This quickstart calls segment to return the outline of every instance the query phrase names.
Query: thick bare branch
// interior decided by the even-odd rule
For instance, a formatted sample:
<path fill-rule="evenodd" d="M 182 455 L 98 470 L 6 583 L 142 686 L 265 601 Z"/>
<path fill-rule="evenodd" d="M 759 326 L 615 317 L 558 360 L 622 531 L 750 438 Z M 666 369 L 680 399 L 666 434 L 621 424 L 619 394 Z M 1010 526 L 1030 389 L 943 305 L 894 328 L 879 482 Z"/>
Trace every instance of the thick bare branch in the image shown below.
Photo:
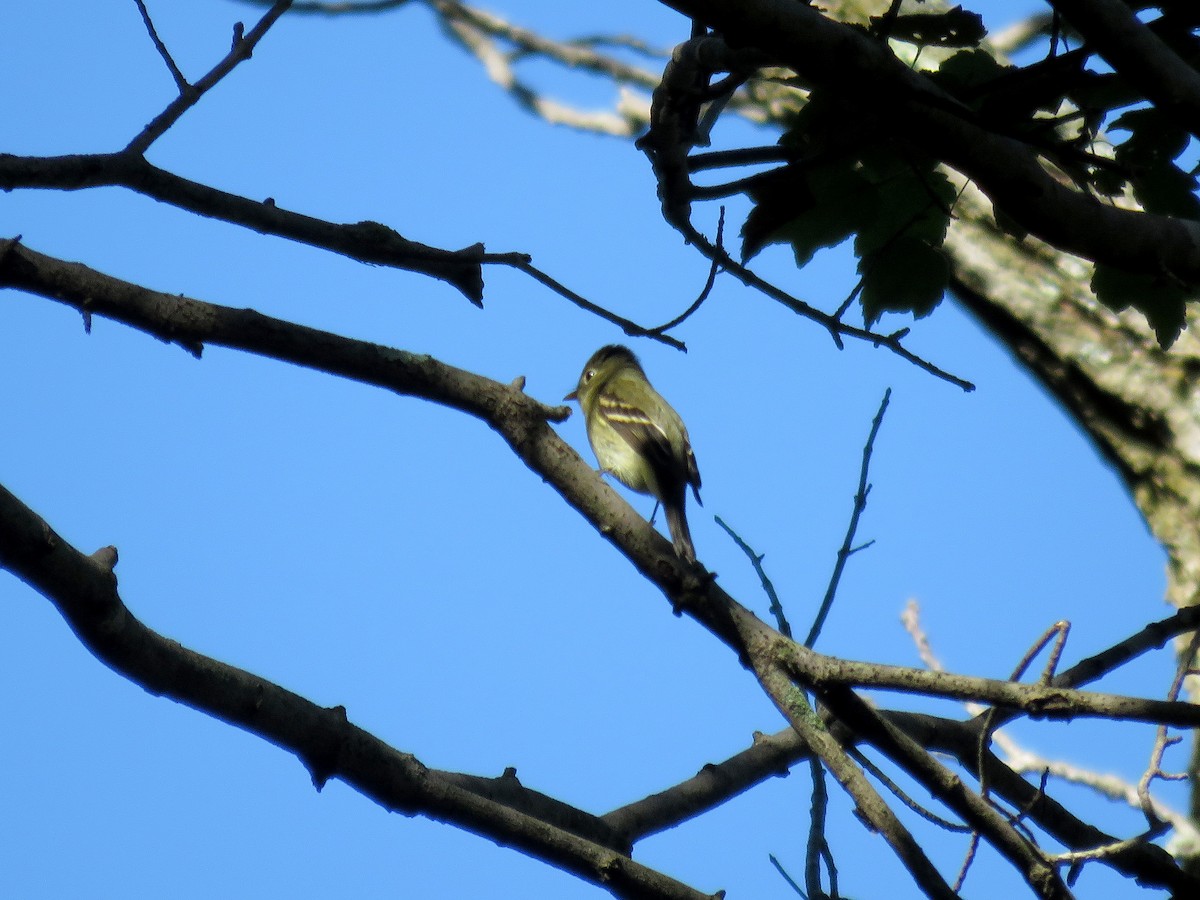
<path fill-rule="evenodd" d="M 148 628 L 124 605 L 117 591 L 115 549 L 108 547 L 88 557 L 73 547 L 11 493 L 0 486 L 0 564 L 51 600 L 83 643 L 106 665 L 156 694 L 166 696 L 257 735 L 296 755 L 309 770 L 318 789 L 330 778 L 340 779 L 387 809 L 447 822 L 534 856 L 608 889 L 617 897 L 707 900 L 711 897 L 631 860 L 628 855 L 584 838 L 461 786 L 462 779 L 431 770 L 410 754 L 400 752 L 350 722 L 343 707 L 325 708 L 251 673 L 198 654 Z"/>
<path fill-rule="evenodd" d="M 627 840 L 634 840 L 666 830 L 707 811 L 740 794 L 767 778 L 786 776 L 794 763 L 812 755 L 807 745 L 794 729 L 788 728 L 773 735 L 755 734 L 751 747 L 719 763 L 706 765 L 693 777 L 670 788 L 611 811 L 602 817 L 605 823 Z"/>
<path fill-rule="evenodd" d="M 685 348 L 680 340 L 640 325 L 591 302 L 533 265 L 528 253 L 488 253 L 481 242 L 457 251 L 443 250 L 404 238 L 391 228 L 378 222 L 334 223 L 281 208 L 270 197 L 260 202 L 189 180 L 152 165 L 141 156 L 124 152 L 116 154 L 78 155 L 55 157 L 23 157 L 0 153 L 0 189 L 37 188 L 76 190 L 116 184 L 179 208 L 344 255 L 358 261 L 416 272 L 447 282 L 462 292 L 474 305 L 483 307 L 483 265 L 498 265 L 517 269 L 577 306 L 620 327 L 626 335 L 647 337 L 678 349 Z"/>
<path fill-rule="evenodd" d="M 72 305 L 85 313 L 110 317 L 197 352 L 206 342 L 232 346 L 436 402 L 483 419 L 506 440 L 515 453 L 624 553 L 633 565 L 668 597 L 676 610 L 687 610 L 745 659 L 753 660 L 766 690 L 851 796 L 866 819 L 887 838 L 916 879 L 931 896 L 954 897 L 916 841 L 816 717 L 800 693 L 766 657 L 748 650 L 750 643 L 770 650 L 773 632 L 721 590 L 708 577 L 681 562 L 670 543 L 641 518 L 546 424 L 567 417 L 567 407 L 544 407 L 515 388 L 413 354 L 345 338 L 264 316 L 251 310 L 235 310 L 182 297 L 160 294 L 101 274 L 81 265 L 53 260 L 11 241 L 0 249 L 0 283 Z"/>
<path fill-rule="evenodd" d="M 853 761 L 814 710 L 803 693 L 777 663 L 770 640 L 763 640 L 766 627 L 746 611 L 737 609 L 732 617 L 742 636 L 740 645 L 763 689 L 795 730 L 842 788 L 854 801 L 857 813 L 869 827 L 883 837 L 926 897 L 947 900 L 958 897 L 911 833 L 866 777 L 859 765 Z"/>
<path fill-rule="evenodd" d="M 185 210 L 341 254 L 366 263 L 389 266 L 425 274 L 453 285 L 476 305 L 482 305 L 483 286 L 482 265 L 529 262 L 524 254 L 487 254 L 480 243 L 457 251 L 442 250 L 406 239 L 387 226 L 373 222 L 337 224 L 278 207 L 272 199 L 254 200 L 194 182 L 152 165 L 137 154 L 121 153 L 51 157 L 24 157 L 0 153 L 0 190 L 29 188 L 75 190 L 106 186 L 121 186 Z"/>
<path fill-rule="evenodd" d="M 710 579 L 682 565 L 669 543 L 630 508 L 545 422 L 566 416 L 566 408 L 543 406 L 515 388 L 416 355 L 299 326 L 245 310 L 236 310 L 147 290 L 97 273 L 80 265 L 57 261 L 10 242 L 0 260 L 0 284 L 38 293 L 96 315 L 111 317 L 194 350 L 206 343 L 220 343 L 437 402 L 481 418 L 504 438 L 516 454 L 559 492 L 681 610 L 694 617 L 754 667 L 769 694 L 810 745 L 820 741 L 819 755 L 877 828 L 885 828 L 896 850 L 928 892 L 944 896 L 952 895 L 903 828 L 893 826 L 894 816 L 863 781 L 857 766 L 843 764 L 844 754 L 802 700 L 792 682 L 814 687 L 840 705 L 848 703 L 845 685 L 864 685 L 926 692 L 936 696 L 977 699 L 1046 716 L 1102 715 L 1188 724 L 1200 721 L 1200 711 L 1190 704 L 1143 700 L 844 661 L 806 651 L 772 629 L 730 598 Z"/>
<path fill-rule="evenodd" d="M 1009 819 L 998 811 L 983 797 L 966 787 L 960 778 L 936 760 L 927 749 L 870 707 L 847 687 L 830 690 L 818 690 L 818 694 L 836 717 L 864 740 L 880 750 L 921 783 L 979 833 L 1016 868 L 1039 896 L 1051 900 L 1060 900 L 1072 896 L 1058 873 L 1038 848 L 1025 839 Z"/>

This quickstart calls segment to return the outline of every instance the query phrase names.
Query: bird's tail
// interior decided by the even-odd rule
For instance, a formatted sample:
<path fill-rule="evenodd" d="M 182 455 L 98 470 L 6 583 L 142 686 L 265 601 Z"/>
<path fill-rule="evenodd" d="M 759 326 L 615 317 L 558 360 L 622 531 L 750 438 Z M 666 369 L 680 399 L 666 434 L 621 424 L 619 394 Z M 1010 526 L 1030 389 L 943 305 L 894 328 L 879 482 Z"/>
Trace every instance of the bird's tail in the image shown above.
<path fill-rule="evenodd" d="M 680 490 L 677 501 L 663 503 L 668 526 L 676 552 L 685 562 L 696 562 L 696 555 L 684 509 L 685 499 L 684 491 Z"/>

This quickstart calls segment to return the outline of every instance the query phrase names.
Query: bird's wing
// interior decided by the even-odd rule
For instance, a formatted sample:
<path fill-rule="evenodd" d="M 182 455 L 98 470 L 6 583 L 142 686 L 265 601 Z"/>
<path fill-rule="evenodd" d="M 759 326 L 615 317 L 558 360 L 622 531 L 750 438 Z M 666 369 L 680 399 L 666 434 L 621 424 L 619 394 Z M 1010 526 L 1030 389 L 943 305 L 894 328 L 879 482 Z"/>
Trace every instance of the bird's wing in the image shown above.
<path fill-rule="evenodd" d="M 625 403 L 608 392 L 602 392 L 598 398 L 599 412 L 605 419 L 636 452 L 645 459 L 659 476 L 659 482 L 676 479 L 671 477 L 678 465 L 674 459 L 669 437 L 642 408 Z"/>

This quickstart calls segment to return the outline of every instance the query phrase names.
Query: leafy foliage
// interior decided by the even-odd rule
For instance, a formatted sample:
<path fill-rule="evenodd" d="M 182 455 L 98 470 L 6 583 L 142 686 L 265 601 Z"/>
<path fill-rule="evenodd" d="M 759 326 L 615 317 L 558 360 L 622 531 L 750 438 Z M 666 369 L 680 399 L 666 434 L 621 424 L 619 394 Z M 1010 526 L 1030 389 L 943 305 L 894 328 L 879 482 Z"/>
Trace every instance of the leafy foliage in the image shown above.
<path fill-rule="evenodd" d="M 1195 195 L 1197 184 L 1194 172 L 1185 172 L 1175 162 L 1187 148 L 1190 140 L 1188 132 L 1167 113 L 1151 106 L 1125 112 L 1113 122 L 1112 129 L 1128 131 L 1131 136 L 1115 148 L 1114 157 L 1124 170 L 1137 200 L 1147 211 L 1193 219 L 1200 218 L 1200 204 Z"/>
<path fill-rule="evenodd" d="M 780 141 L 794 157 L 785 166 L 750 180 L 749 194 L 755 205 L 742 227 L 743 257 L 749 259 L 769 243 L 788 243 L 801 267 L 819 250 L 853 238 L 861 282 L 860 301 L 865 322 L 871 326 L 883 312 L 908 312 L 921 317 L 937 306 L 951 276 L 942 248 L 955 197 L 952 185 L 938 169 L 938 161 L 899 138 L 894 122 L 875 121 L 831 88 L 814 89 Z M 958 103 L 988 129 L 1026 142 L 1056 173 L 1099 201 L 1131 195 L 1146 212 L 1200 221 L 1197 174 L 1179 162 L 1193 145 L 1193 136 L 1171 111 L 1151 106 L 1119 73 L 1089 68 L 1094 53 L 1087 45 L 1022 67 L 1005 64 L 980 45 L 985 33 L 978 17 L 957 7 L 943 12 L 880 16 L 871 21 L 874 34 L 924 47 L 955 48 L 928 76 L 952 103 Z M 1197 288 L 1162 275 L 1128 272 L 1098 265 L 1092 286 L 1104 304 L 1118 310 L 1133 307 L 1144 314 L 1165 347 L 1173 341 L 1184 325 L 1186 302 L 1197 295 Z M 998 224 L 1019 241 L 1027 232 L 1007 211 L 1003 198 L 993 198 Z"/>
<path fill-rule="evenodd" d="M 1191 298 L 1184 286 L 1167 278 L 1127 272 L 1111 266 L 1101 264 L 1096 266 L 1090 286 L 1098 299 L 1111 309 L 1119 312 L 1131 306 L 1144 314 L 1162 348 L 1169 347 L 1179 335 L 1185 322 L 1185 304 Z"/>
<path fill-rule="evenodd" d="M 888 16 L 872 17 L 871 24 L 874 31 L 887 37 L 921 46 L 974 47 L 979 45 L 986 33 L 981 16 L 976 13 L 963 10 L 960 5 L 946 11 L 911 13 Z"/>
<path fill-rule="evenodd" d="M 846 114 L 844 109 L 815 95 L 780 142 L 809 151 L 804 160 L 784 166 L 758 179 L 749 192 L 756 204 L 742 228 L 744 259 L 753 256 L 769 243 L 790 243 L 798 266 L 804 266 L 819 249 L 834 246 L 853 236 L 862 284 L 860 298 L 866 323 L 873 324 L 884 311 L 909 312 L 922 317 L 936 308 L 948 284 L 949 268 L 941 249 L 955 197 L 954 187 L 932 159 L 901 146 L 859 140 L 829 122 Z"/>

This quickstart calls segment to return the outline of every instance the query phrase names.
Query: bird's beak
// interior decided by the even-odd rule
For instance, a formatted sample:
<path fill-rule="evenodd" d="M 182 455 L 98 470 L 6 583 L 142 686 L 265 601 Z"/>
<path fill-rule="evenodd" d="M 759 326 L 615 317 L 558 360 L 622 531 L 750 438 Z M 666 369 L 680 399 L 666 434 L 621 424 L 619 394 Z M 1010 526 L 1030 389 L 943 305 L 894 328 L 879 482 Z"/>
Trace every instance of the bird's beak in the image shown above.
<path fill-rule="evenodd" d="M 577 390 L 574 390 L 569 393 L 562 399 L 565 401 L 578 401 L 578 395 Z"/>

